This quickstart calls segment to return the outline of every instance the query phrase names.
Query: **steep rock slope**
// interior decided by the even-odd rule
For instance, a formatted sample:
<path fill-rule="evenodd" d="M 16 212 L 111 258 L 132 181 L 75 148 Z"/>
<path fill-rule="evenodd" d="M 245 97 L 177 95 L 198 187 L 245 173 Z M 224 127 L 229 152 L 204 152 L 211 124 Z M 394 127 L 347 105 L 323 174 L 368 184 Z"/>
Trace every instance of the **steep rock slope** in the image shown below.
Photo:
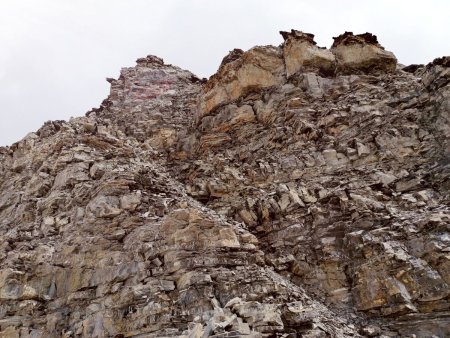
<path fill-rule="evenodd" d="M 264 46 L 245 51 L 235 49 L 223 61 L 217 73 L 206 82 L 153 56 L 139 59 L 135 67 L 122 69 L 119 79 L 110 79 L 111 93 L 99 108 L 71 121 L 51 121 L 13 146 L 0 149 L 0 337 L 315 337 L 388 336 L 444 337 L 449 334 L 450 226 L 449 188 L 450 124 L 449 58 L 441 58 L 426 66 L 401 67 L 393 54 L 384 50 L 374 35 L 346 33 L 336 38 L 330 51 L 316 46 L 313 35 L 294 31 L 281 32 L 285 41 L 280 47 Z"/>

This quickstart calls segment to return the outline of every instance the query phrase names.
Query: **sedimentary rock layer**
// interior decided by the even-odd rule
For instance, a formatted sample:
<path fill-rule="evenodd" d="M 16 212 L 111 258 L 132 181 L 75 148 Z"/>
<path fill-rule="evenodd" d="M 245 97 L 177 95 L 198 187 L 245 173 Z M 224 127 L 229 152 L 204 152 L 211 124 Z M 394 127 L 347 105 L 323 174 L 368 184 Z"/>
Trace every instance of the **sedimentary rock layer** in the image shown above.
<path fill-rule="evenodd" d="M 12 146 L 0 148 L 0 338 L 93 337 L 415 337 L 448 337 L 450 324 L 449 284 L 450 280 L 450 122 L 449 57 L 440 58 L 425 66 L 401 67 L 393 54 L 384 50 L 374 35 L 346 33 L 338 37 L 330 50 L 317 47 L 313 35 L 294 30 L 281 33 L 285 41 L 279 47 L 263 46 L 244 51 L 236 49 L 224 58 L 218 71 L 207 82 L 154 56 L 138 59 L 135 67 L 123 68 L 118 79 L 108 79 L 112 90 L 100 107 L 70 121 L 51 121 Z"/>

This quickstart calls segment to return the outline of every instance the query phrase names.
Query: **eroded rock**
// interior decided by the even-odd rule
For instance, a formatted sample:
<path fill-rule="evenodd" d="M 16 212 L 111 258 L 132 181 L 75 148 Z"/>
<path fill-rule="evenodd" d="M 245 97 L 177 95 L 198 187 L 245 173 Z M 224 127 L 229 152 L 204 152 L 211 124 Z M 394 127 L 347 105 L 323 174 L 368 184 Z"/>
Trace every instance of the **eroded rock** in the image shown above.
<path fill-rule="evenodd" d="M 331 52 L 336 56 L 337 66 L 337 72 L 343 74 L 368 73 L 379 73 L 394 72 L 397 64 L 397 60 L 393 53 L 385 50 L 378 42 L 377 38 L 374 34 L 367 33 L 355 35 L 351 32 L 347 32 L 334 38 L 334 42 L 331 48 Z"/>
<path fill-rule="evenodd" d="M 239 55 L 233 61 L 222 64 L 218 72 L 209 79 L 204 88 L 200 103 L 199 111 L 196 118 L 200 120 L 203 116 L 207 115 L 220 105 L 230 103 L 252 92 L 278 85 L 281 83 L 284 75 L 284 68 L 283 61 L 280 49 L 272 46 L 255 47 Z"/>
<path fill-rule="evenodd" d="M 317 47 L 313 34 L 304 33 L 300 31 L 293 30 L 290 32 L 280 32 L 285 41 L 283 45 L 283 54 L 286 67 L 286 74 L 288 77 L 299 71 L 304 72 L 316 72 L 322 75 L 334 75 L 336 66 L 336 62 L 334 54 L 326 48 Z"/>
<path fill-rule="evenodd" d="M 257 47 L 246 52 L 235 50 L 225 57 L 217 74 L 205 83 L 190 72 L 168 65 L 154 55 L 139 59 L 136 66 L 122 69 L 119 79 L 109 79 L 112 91 L 101 107 L 72 120 L 49 122 L 14 145 L 0 149 L 0 337 L 74 337 L 356 337 L 360 336 L 409 337 L 449 336 L 450 241 L 449 176 L 448 63 L 446 57 L 416 69 L 394 71 L 395 59 L 381 48 L 372 34 L 345 34 L 335 40 L 337 74 L 326 73 L 334 67 L 329 52 L 315 46 L 312 35 L 293 31 L 284 34 L 284 47 Z"/>

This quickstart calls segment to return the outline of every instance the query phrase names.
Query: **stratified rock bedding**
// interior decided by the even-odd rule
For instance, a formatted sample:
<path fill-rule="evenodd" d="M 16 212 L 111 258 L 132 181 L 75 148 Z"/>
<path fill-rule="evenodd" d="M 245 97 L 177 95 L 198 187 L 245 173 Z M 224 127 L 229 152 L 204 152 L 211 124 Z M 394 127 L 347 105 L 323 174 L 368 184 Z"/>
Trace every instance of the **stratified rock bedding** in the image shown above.
<path fill-rule="evenodd" d="M 311 34 L 293 30 L 281 33 L 285 41 L 280 47 L 263 46 L 244 51 L 236 49 L 224 58 L 218 72 L 205 82 L 189 72 L 167 64 L 154 55 L 139 59 L 136 66 L 122 69 L 119 79 L 110 79 L 111 93 L 98 108 L 70 121 L 51 121 L 11 146 L 0 148 L 0 338 L 98 337 L 448 337 L 450 324 L 450 122 L 449 57 L 440 58 L 426 66 L 415 65 L 402 69 L 392 53 L 385 51 L 374 35 L 346 33 L 336 38 L 331 50 L 317 47 Z"/>

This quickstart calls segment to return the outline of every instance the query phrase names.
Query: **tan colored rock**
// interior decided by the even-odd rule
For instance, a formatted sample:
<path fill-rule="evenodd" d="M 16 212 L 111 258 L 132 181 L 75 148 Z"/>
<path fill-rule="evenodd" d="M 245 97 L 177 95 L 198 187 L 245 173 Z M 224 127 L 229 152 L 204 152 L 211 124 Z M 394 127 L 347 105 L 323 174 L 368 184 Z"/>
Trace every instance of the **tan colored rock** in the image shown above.
<path fill-rule="evenodd" d="M 89 164 L 85 162 L 81 162 L 79 163 L 71 164 L 66 167 L 63 171 L 59 172 L 54 181 L 53 188 L 51 188 L 56 190 L 63 189 L 69 186 L 69 187 L 74 185 L 77 183 L 89 180 L 88 173 L 89 168 Z"/>
<path fill-rule="evenodd" d="M 203 335 L 203 325 L 199 323 L 196 323 L 193 328 L 189 333 L 188 338 L 201 338 Z"/>
<path fill-rule="evenodd" d="M 216 108 L 221 105 L 232 102 L 252 92 L 271 87 L 280 84 L 284 75 L 284 67 L 281 52 L 278 48 L 271 46 L 266 46 L 262 47 L 255 47 L 244 53 L 234 61 L 224 64 L 215 75 L 212 76 L 206 84 L 201 97 L 199 111 L 197 114 L 197 120 L 200 121 L 202 117 L 208 114 Z"/>
<path fill-rule="evenodd" d="M 272 304 L 262 304 L 258 302 L 241 302 L 231 306 L 233 310 L 241 317 L 245 319 L 246 322 L 258 332 L 267 332 L 268 327 L 276 327 L 278 330 L 283 328 L 283 322 L 281 318 L 281 314 L 276 305 Z"/>
<path fill-rule="evenodd" d="M 3 331 L 0 331 L 0 337 L 3 338 L 19 338 L 21 337 L 20 332 L 20 330 L 16 330 L 13 326 L 8 326 L 10 327 L 6 327 Z"/>
<path fill-rule="evenodd" d="M 118 197 L 114 196 L 105 196 L 101 195 L 103 196 L 98 196 L 91 200 L 86 209 L 88 213 L 95 217 L 101 217 L 108 218 L 113 217 L 118 215 L 123 211 L 120 207 L 120 201 Z"/>
<path fill-rule="evenodd" d="M 141 191 L 137 191 L 137 192 L 130 194 L 124 195 L 120 197 L 120 208 L 127 210 L 129 210 L 134 211 L 141 201 Z"/>
<path fill-rule="evenodd" d="M 336 66 L 336 62 L 334 54 L 326 48 L 319 48 L 314 40 L 314 35 L 295 30 L 291 30 L 291 32 L 280 32 L 285 41 L 283 45 L 283 55 L 286 67 L 286 72 L 287 78 L 297 72 L 316 72 L 322 75 L 334 75 Z"/>
<path fill-rule="evenodd" d="M 301 302 L 293 302 L 289 303 L 283 308 L 282 313 L 284 321 L 290 326 L 294 327 L 303 325 L 307 325 L 308 323 L 312 323 L 319 314 L 314 310 L 304 306 Z"/>
<path fill-rule="evenodd" d="M 397 59 L 393 53 L 385 50 L 378 42 L 377 37 L 369 33 L 355 35 L 351 32 L 347 32 L 334 38 L 334 42 L 331 48 L 332 53 L 336 56 L 337 66 L 337 72 L 343 74 L 372 73 L 390 73 L 395 71 L 397 63 Z"/>
<path fill-rule="evenodd" d="M 162 148 L 162 149 L 166 149 L 170 147 L 174 144 L 176 140 L 177 132 L 175 129 L 169 128 L 162 128 L 160 129 L 154 133 L 151 138 L 147 140 L 148 144 L 157 149 Z"/>
<path fill-rule="evenodd" d="M 229 141 L 231 141 L 231 136 L 226 133 L 212 133 L 210 134 L 206 134 L 202 136 L 201 137 L 199 141 L 199 145 L 201 149 L 208 149 L 214 147 L 216 147 L 228 142 Z"/>
<path fill-rule="evenodd" d="M 232 106 L 220 111 L 221 112 L 208 120 L 209 116 L 203 119 L 201 128 L 205 130 L 211 129 L 218 132 L 226 132 L 232 129 L 255 121 L 256 117 L 252 107 L 248 105 L 244 105 L 240 107 L 235 107 L 233 104 Z"/>

